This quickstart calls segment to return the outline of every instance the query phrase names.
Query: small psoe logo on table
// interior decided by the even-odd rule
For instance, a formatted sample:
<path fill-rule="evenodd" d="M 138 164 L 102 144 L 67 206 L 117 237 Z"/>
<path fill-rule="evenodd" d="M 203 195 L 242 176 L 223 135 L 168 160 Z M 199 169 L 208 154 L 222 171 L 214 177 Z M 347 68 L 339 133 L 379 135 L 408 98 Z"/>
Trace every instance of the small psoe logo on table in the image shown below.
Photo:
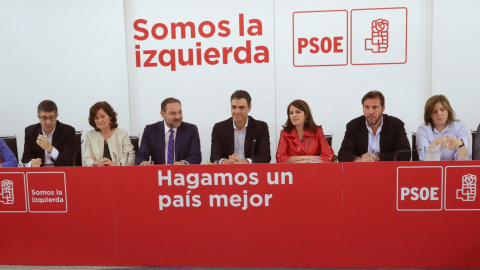
<path fill-rule="evenodd" d="M 388 48 L 388 37 L 389 21 L 380 18 L 376 20 L 372 21 L 372 38 L 365 39 L 365 51 L 370 50 L 374 53 L 386 53 Z"/>
<path fill-rule="evenodd" d="M 456 198 L 463 201 L 475 201 L 476 197 L 477 178 L 476 175 L 469 174 L 462 176 L 462 189 L 457 189 L 457 193 Z"/>
<path fill-rule="evenodd" d="M 4 204 L 13 204 L 14 202 L 14 196 L 13 181 L 11 180 L 4 180 L 2 181 L 1 182 L 1 189 L 2 191 L 1 196 L 2 194 L 1 198 L 0 202 L 1 202 Z"/>

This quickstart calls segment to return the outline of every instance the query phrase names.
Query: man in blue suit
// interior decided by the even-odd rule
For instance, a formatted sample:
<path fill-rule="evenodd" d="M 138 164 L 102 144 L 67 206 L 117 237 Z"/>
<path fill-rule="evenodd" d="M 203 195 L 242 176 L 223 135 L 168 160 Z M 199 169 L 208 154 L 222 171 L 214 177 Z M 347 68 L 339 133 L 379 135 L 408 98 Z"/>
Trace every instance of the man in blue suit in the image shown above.
<path fill-rule="evenodd" d="M 161 116 L 165 120 L 146 126 L 143 134 L 140 147 L 135 160 L 136 165 L 149 165 L 150 156 L 154 164 L 168 164 L 179 165 L 200 164 L 201 160 L 200 140 L 197 126 L 189 123 L 183 122 L 183 118 L 181 104 L 179 100 L 171 97 L 164 100 L 161 104 Z"/>

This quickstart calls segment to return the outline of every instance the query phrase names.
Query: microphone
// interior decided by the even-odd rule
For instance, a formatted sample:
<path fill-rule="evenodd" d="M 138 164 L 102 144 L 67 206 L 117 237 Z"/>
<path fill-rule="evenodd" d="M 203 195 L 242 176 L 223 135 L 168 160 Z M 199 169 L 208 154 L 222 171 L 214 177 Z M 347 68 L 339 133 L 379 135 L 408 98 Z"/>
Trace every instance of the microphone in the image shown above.
<path fill-rule="evenodd" d="M 397 156 L 399 153 L 403 153 L 410 152 L 408 153 L 418 152 L 422 150 L 420 149 L 415 149 L 413 150 L 400 150 L 396 152 L 395 153 L 394 157 L 394 161 L 397 161 Z"/>
<path fill-rule="evenodd" d="M 81 140 L 81 142 L 75 152 L 73 159 L 73 166 L 75 166 L 75 160 L 78 153 L 84 140 Z"/>
<path fill-rule="evenodd" d="M 251 157 L 252 163 L 254 163 L 253 160 L 254 153 L 254 149 L 256 141 L 256 139 L 254 139 L 253 142 L 252 150 Z"/>

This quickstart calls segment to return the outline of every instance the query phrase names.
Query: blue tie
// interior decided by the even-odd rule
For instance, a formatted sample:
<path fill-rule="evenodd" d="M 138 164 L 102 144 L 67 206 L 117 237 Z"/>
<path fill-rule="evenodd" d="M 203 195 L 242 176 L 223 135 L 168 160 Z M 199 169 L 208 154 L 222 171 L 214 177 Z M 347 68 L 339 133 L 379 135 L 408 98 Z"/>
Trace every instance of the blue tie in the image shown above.
<path fill-rule="evenodd" d="M 173 129 L 169 129 L 170 133 L 168 145 L 168 151 L 167 160 L 167 164 L 173 164 L 174 160 L 174 151 L 175 153 L 174 146 L 174 131 Z"/>

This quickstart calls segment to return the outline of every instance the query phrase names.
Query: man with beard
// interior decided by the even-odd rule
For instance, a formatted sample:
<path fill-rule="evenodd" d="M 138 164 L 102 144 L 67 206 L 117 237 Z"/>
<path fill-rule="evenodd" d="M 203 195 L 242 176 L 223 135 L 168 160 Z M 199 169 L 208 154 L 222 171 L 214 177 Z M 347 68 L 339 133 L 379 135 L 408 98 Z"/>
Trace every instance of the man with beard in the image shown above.
<path fill-rule="evenodd" d="M 141 165 L 154 165 L 149 162 L 150 157 L 154 164 L 187 165 L 190 164 L 200 164 L 201 160 L 200 142 L 198 130 L 197 126 L 183 121 L 183 117 L 181 104 L 179 100 L 174 98 L 167 98 L 161 104 L 161 116 L 165 120 L 146 126 L 141 140 L 141 144 L 138 152 L 136 156 L 135 163 Z"/>
<path fill-rule="evenodd" d="M 405 131 L 404 124 L 400 119 L 383 113 L 385 109 L 385 100 L 383 94 L 378 91 L 374 90 L 369 92 L 362 98 L 362 102 L 364 115 L 350 121 L 347 125 L 345 135 L 339 153 L 338 158 L 340 162 L 365 162 L 394 161 L 396 151 L 407 150 L 398 153 L 397 160 L 408 161 L 411 155 L 409 151 L 411 148 Z"/>

